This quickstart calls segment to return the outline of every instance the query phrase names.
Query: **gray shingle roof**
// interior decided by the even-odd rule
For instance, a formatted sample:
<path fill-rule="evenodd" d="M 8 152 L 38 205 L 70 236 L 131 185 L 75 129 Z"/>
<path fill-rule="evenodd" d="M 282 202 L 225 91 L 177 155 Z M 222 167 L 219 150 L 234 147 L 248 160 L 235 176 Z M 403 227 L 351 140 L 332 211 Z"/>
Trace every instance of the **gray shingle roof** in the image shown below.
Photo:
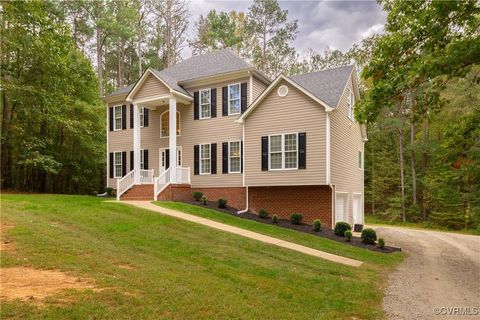
<path fill-rule="evenodd" d="M 243 60 L 230 50 L 228 49 L 223 49 L 192 57 L 163 70 L 150 69 L 173 89 L 187 95 L 191 95 L 177 83 L 182 82 L 189 80 L 192 80 L 213 75 L 253 68 L 252 66 Z M 128 93 L 133 88 L 134 84 L 132 84 L 109 95 L 112 96 Z"/>
<path fill-rule="evenodd" d="M 289 78 L 308 91 L 335 109 L 340 99 L 349 77 L 354 67 L 353 65 L 349 65 L 332 69 L 298 75 Z"/>

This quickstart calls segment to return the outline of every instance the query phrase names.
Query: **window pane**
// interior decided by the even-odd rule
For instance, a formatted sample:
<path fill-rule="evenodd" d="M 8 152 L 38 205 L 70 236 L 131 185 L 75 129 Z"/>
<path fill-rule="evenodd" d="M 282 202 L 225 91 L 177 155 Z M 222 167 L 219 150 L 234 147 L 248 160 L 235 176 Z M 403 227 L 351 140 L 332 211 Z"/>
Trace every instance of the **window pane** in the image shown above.
<path fill-rule="evenodd" d="M 206 173 L 210 173 L 210 159 L 203 159 L 201 162 L 201 173 L 206 174 Z"/>
<path fill-rule="evenodd" d="M 114 177 L 121 177 L 122 175 L 122 154 L 119 152 L 114 154 L 114 160 L 115 170 Z"/>
<path fill-rule="evenodd" d="M 297 135 L 295 134 L 288 134 L 286 135 L 285 136 L 285 151 L 296 151 L 297 149 Z"/>
<path fill-rule="evenodd" d="M 164 137 L 168 137 L 169 135 L 169 113 L 168 111 L 164 113 L 163 112 L 161 119 L 161 136 Z"/>
<path fill-rule="evenodd" d="M 235 157 L 237 158 L 230 158 L 230 172 L 240 172 L 240 157 Z"/>
<path fill-rule="evenodd" d="M 271 136 L 270 139 L 270 152 L 277 152 L 281 151 L 281 138 L 283 138 L 279 135 L 277 136 Z"/>
<path fill-rule="evenodd" d="M 204 90 L 200 91 L 200 103 L 203 104 L 210 104 L 210 90 Z"/>
<path fill-rule="evenodd" d="M 296 168 L 297 166 L 297 153 L 296 151 L 294 152 L 285 152 L 285 168 Z"/>
<path fill-rule="evenodd" d="M 272 153 L 274 154 L 270 154 L 271 162 L 271 169 L 281 169 L 282 167 L 282 154 L 280 153 Z"/>
<path fill-rule="evenodd" d="M 240 85 L 238 84 L 230 86 L 229 87 L 229 98 L 230 100 L 235 99 L 239 99 L 240 97 Z"/>
<path fill-rule="evenodd" d="M 115 118 L 119 118 L 120 117 L 121 119 L 122 115 L 122 111 L 120 106 L 114 108 L 115 114 Z"/>
<path fill-rule="evenodd" d="M 209 160 L 210 156 L 210 145 L 202 145 L 200 146 L 201 148 L 201 155 L 200 155 L 202 159 L 208 158 Z"/>
<path fill-rule="evenodd" d="M 229 86 L 229 91 L 228 95 L 229 99 L 229 114 L 233 114 L 240 113 L 240 84 L 236 84 L 236 85 Z"/>
<path fill-rule="evenodd" d="M 240 155 L 240 142 L 236 141 L 238 142 L 230 142 L 229 152 L 229 156 L 232 157 L 239 157 Z"/>
<path fill-rule="evenodd" d="M 115 118 L 115 129 L 121 129 L 122 127 L 122 120 L 121 118 L 117 118 L 116 120 Z"/>
<path fill-rule="evenodd" d="M 210 104 L 203 105 L 202 103 L 201 108 L 201 118 L 209 118 L 211 116 L 210 113 L 211 107 L 210 109 Z"/>
<path fill-rule="evenodd" d="M 240 113 L 240 99 L 235 99 L 237 100 L 230 100 L 229 113 L 230 114 Z"/>

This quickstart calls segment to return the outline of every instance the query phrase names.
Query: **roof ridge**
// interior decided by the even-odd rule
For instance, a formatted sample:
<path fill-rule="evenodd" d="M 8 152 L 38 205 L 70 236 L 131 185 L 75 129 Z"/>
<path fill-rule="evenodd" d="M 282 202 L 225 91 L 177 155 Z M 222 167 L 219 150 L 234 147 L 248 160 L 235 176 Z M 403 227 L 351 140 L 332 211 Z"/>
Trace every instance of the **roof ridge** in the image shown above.
<path fill-rule="evenodd" d="M 343 66 L 328 68 L 329 69 L 325 69 L 314 71 L 308 72 L 295 75 L 290 76 L 291 78 L 300 76 L 312 74 L 325 72 L 328 71 L 350 67 L 353 68 L 355 67 L 355 64 L 351 64 Z"/>

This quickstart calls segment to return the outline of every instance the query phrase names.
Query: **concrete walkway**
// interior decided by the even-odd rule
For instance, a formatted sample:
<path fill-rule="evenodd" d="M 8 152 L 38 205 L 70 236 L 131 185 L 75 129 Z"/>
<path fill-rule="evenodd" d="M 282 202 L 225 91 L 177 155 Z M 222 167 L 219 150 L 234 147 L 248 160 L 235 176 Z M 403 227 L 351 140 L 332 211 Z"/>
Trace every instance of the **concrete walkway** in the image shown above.
<path fill-rule="evenodd" d="M 356 260 L 332 254 L 297 244 L 268 236 L 258 233 L 236 227 L 214 221 L 178 211 L 165 208 L 155 205 L 148 201 L 122 201 L 122 203 L 133 205 L 140 208 L 149 210 L 177 218 L 197 223 L 206 226 L 245 237 L 281 247 L 289 249 L 320 258 L 330 261 L 350 266 L 357 267 L 361 266 L 363 262 Z"/>

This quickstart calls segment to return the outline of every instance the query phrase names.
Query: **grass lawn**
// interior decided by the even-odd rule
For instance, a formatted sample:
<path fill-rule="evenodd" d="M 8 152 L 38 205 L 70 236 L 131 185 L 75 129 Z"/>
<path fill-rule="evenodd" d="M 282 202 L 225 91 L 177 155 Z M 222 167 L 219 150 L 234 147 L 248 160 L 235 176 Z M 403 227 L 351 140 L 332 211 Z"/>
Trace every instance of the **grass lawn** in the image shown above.
<path fill-rule="evenodd" d="M 372 215 L 365 215 L 365 220 L 366 224 L 373 225 L 387 225 L 403 227 L 409 228 L 424 229 L 435 230 L 447 232 L 451 232 L 464 234 L 475 235 L 480 235 L 480 227 L 475 229 L 468 229 L 454 230 L 434 224 L 430 222 L 418 222 L 416 223 L 412 222 L 390 221 L 382 219 L 380 217 Z"/>
<path fill-rule="evenodd" d="M 1 221 L 15 226 L 8 230 L 7 236 L 14 244 L 15 250 L 1 253 L 1 267 L 26 266 L 41 269 L 59 269 L 77 277 L 91 279 L 101 291 L 86 290 L 80 291 L 70 290 L 52 297 L 40 308 L 26 302 L 2 300 L 1 319 L 234 319 L 376 319 L 384 317 L 381 304 L 386 273 L 403 258 L 401 253 L 387 255 L 371 252 L 288 230 L 269 230 L 272 226 L 256 224 L 264 233 L 273 232 L 292 241 L 366 261 L 365 265 L 359 268 L 348 267 L 209 228 L 152 212 L 87 196 L 43 195 L 1 195 Z M 133 266 L 132 271 L 121 268 L 126 264 Z"/>

